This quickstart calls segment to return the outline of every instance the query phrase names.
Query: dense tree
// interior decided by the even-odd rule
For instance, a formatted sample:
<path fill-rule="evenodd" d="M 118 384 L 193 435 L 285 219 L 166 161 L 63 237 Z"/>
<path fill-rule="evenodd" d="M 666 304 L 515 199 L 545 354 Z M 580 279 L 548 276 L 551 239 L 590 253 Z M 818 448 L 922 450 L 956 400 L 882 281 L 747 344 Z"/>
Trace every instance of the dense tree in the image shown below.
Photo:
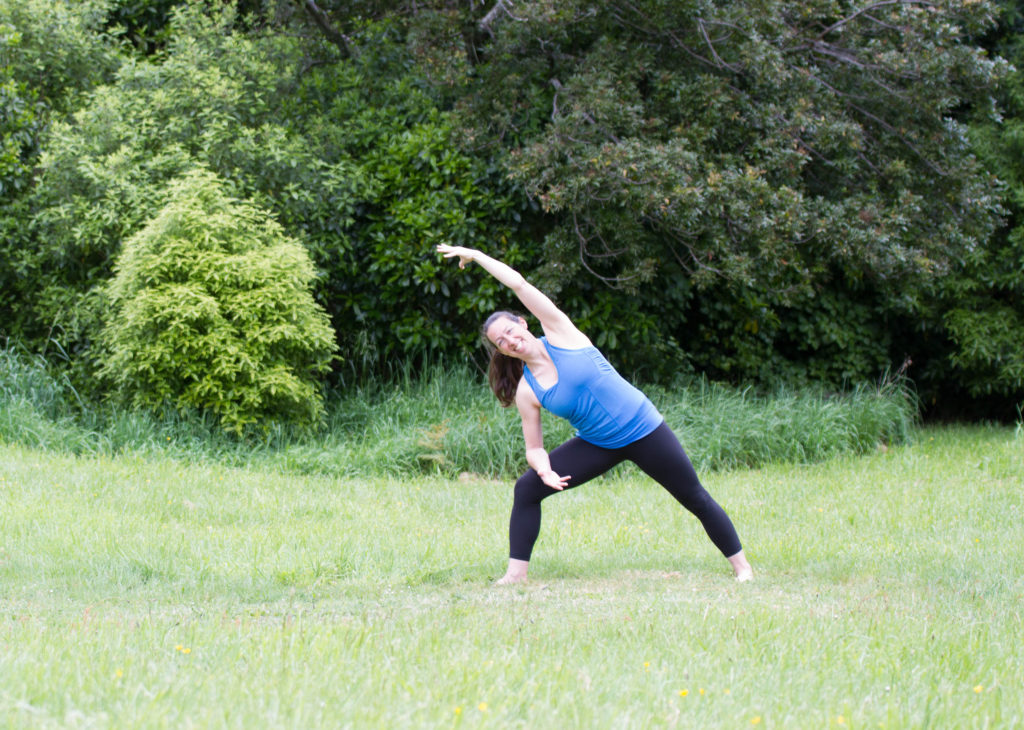
<path fill-rule="evenodd" d="M 1024 8 L 1017 2 L 1004 1 L 1000 25 L 989 35 L 988 44 L 992 50 L 1013 64 L 1015 70 L 1005 78 L 991 103 L 972 108 L 972 137 L 979 155 L 986 165 L 1004 184 L 1003 201 L 1006 212 L 1006 224 L 966 258 L 964 267 L 940 287 L 935 308 L 951 344 L 947 356 L 953 371 L 947 374 L 947 380 L 975 397 L 1002 401 L 1003 407 L 991 407 L 990 412 L 1011 416 L 1014 403 L 1024 407 L 1024 70 Z"/>
<path fill-rule="evenodd" d="M 106 16 L 106 3 L 102 0 L 0 0 L 0 27 L 5 28 L 4 64 L 17 81 L 33 91 L 47 106 L 62 113 L 72 110 L 80 103 L 80 95 L 106 80 L 120 63 L 118 42 L 105 32 L 103 26 Z"/>
<path fill-rule="evenodd" d="M 195 9 L 189 17 L 192 34 L 181 33 L 164 64 L 126 59 L 108 84 L 97 86 L 71 117 L 51 121 L 32 191 L 23 202 L 27 210 L 10 255 L 17 278 L 11 283 L 22 303 L 7 324 L 16 336 L 32 341 L 54 332 L 72 354 L 84 354 L 94 337 L 102 314 L 94 305 L 93 291 L 107 279 L 121 243 L 138 230 L 162 205 L 166 183 L 201 162 L 225 156 L 235 141 L 248 139 L 248 128 L 269 115 L 276 88 L 292 62 L 279 60 L 273 49 L 259 49 L 241 36 L 224 36 L 225 19 L 206 17 Z M 203 43 L 203 38 L 224 40 L 220 45 Z"/>
<path fill-rule="evenodd" d="M 264 211 L 226 196 L 223 183 L 209 172 L 195 169 L 170 185 L 165 206 L 126 242 L 103 298 L 110 311 L 103 330 L 100 375 L 112 382 L 111 395 L 137 407 L 158 408 L 169 405 L 183 411 L 200 410 L 214 414 L 226 429 L 240 433 L 250 426 L 274 420 L 309 426 L 317 423 L 323 412 L 318 376 L 327 370 L 336 344 L 326 315 L 310 294 L 315 272 L 307 251 Z"/>
<path fill-rule="evenodd" d="M 24 82 L 18 80 L 12 69 L 10 58 L 17 50 L 21 37 L 9 26 L 0 26 L 0 199 L 13 199 L 17 193 L 27 188 L 30 183 L 32 166 L 38 154 L 39 138 L 43 125 L 42 110 L 38 101 L 38 93 Z"/>
<path fill-rule="evenodd" d="M 904 355 L 895 322 L 923 318 L 936 282 L 960 270 L 991 235 L 999 212 L 998 186 L 973 157 L 960 111 L 983 104 L 1005 65 L 969 42 L 993 22 L 994 8 L 986 2 L 939 3 L 915 0 L 714 3 L 664 0 L 474 3 L 317 1 L 300 3 L 311 26 L 338 40 L 343 57 L 359 51 L 358 20 L 376 12 L 400 15 L 409 46 L 434 85 L 454 87 L 467 149 L 494 157 L 543 210 L 522 233 L 543 241 L 537 262 L 542 284 L 558 294 L 627 366 L 658 375 L 689 366 L 734 379 L 846 381 L 870 377 Z"/>
<path fill-rule="evenodd" d="M 0 212 L 0 336 L 16 333 L 14 322 L 20 318 L 19 312 L 31 299 L 31 291 L 23 288 L 26 231 L 32 210 L 24 198 L 30 194 L 47 126 L 77 108 L 83 95 L 110 77 L 120 61 L 116 42 L 102 31 L 104 3 L 94 0 L 72 3 L 49 0 L 0 0 Z M 48 323 L 35 326 L 34 338 L 46 340 Z"/>
<path fill-rule="evenodd" d="M 510 140 L 512 172 L 556 220 L 545 245 L 556 285 L 564 287 L 586 273 L 630 291 L 686 289 L 668 329 L 704 368 L 750 377 L 786 373 L 787 359 L 802 365 L 825 345 L 828 365 L 815 374 L 830 379 L 866 375 L 888 358 L 878 321 L 882 310 L 906 307 L 899 299 L 954 268 L 992 232 L 998 205 L 995 187 L 971 155 L 964 127 L 950 117 L 963 104 L 982 101 L 1000 65 L 961 40 L 989 19 L 984 2 L 962 8 L 924 2 L 674 3 L 652 2 L 538 2 L 518 5 L 490 27 L 495 37 L 480 67 L 474 110 L 490 132 Z"/>

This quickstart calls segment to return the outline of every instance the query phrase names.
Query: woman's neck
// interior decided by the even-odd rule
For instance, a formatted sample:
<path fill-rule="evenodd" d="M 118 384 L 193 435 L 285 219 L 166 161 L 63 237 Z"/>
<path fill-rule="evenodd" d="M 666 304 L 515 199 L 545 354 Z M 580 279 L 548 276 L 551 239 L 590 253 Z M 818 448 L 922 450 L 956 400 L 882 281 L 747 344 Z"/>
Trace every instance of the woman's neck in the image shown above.
<path fill-rule="evenodd" d="M 552 359 L 543 342 L 538 340 L 538 347 L 526 357 L 522 358 L 527 367 L 528 366 L 533 375 L 543 387 L 548 388 L 557 382 L 558 376 L 557 370 Z"/>

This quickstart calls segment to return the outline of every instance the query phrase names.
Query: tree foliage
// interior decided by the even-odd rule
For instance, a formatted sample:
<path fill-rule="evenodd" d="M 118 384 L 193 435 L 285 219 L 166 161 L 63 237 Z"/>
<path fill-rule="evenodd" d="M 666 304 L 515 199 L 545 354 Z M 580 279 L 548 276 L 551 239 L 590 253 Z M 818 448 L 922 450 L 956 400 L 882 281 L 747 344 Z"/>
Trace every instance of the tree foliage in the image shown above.
<path fill-rule="evenodd" d="M 967 257 L 964 268 L 944 283 L 939 296 L 942 321 L 954 346 L 950 359 L 954 369 L 952 379 L 975 396 L 999 396 L 1024 403 L 1024 70 L 1024 39 L 1021 35 L 1024 19 L 1019 2 L 1004 2 L 1000 24 L 992 36 L 991 49 L 1014 65 L 1014 70 L 1002 82 L 990 104 L 979 105 L 973 111 L 972 136 L 979 156 L 1004 185 L 1002 200 L 1006 213 L 1005 225 Z"/>
<path fill-rule="evenodd" d="M 39 139 L 43 124 L 42 116 L 38 101 L 38 93 L 16 78 L 10 62 L 12 55 L 16 53 L 22 37 L 10 26 L 0 26 L 0 199 L 11 199 L 30 184 L 33 163 L 38 155 Z"/>
<path fill-rule="evenodd" d="M 972 42 L 994 22 L 995 6 L 986 2 L 935 3 L 924 0 L 719 3 L 657 0 L 472 4 L 326 1 L 302 4 L 317 9 L 315 28 L 329 22 L 342 57 L 360 53 L 359 17 L 399 13 L 411 48 L 425 75 L 454 100 L 466 149 L 492 156 L 543 210 L 525 229 L 537 248 L 536 276 L 630 369 L 663 376 L 692 367 L 732 379 L 850 381 L 872 376 L 905 356 L 903 333 L 921 319 L 947 343 L 953 320 L 931 306 L 936 282 L 958 273 L 992 235 L 1000 212 L 999 186 L 973 155 L 962 111 L 989 103 L 987 96 L 1007 65 Z"/>
<path fill-rule="evenodd" d="M 302 80 L 289 100 L 289 129 L 313 155 L 343 171 L 350 183 L 346 200 L 323 201 L 324 189 L 315 182 L 291 193 L 312 206 L 291 222 L 300 229 L 325 277 L 321 294 L 334 320 L 343 350 L 354 354 L 350 365 L 354 374 L 378 371 L 393 359 L 433 360 L 475 344 L 475 325 L 464 325 L 482 318 L 495 303 L 496 284 L 465 292 L 451 279 L 450 268 L 440 263 L 433 251 L 437 243 L 448 242 L 495 251 L 519 264 L 533 248 L 512 241 L 528 202 L 522 192 L 502 178 L 502 169 L 485 157 L 471 155 L 457 146 L 451 115 L 440 108 L 431 89 L 408 71 L 413 62 L 396 29 L 385 23 L 363 31 L 369 47 L 356 57 L 335 66 L 315 67 Z"/>
<path fill-rule="evenodd" d="M 15 46 L 3 52 L 13 78 L 31 90 L 51 108 L 61 112 L 71 111 L 80 101 L 80 95 L 106 80 L 121 61 L 117 41 L 103 30 L 108 3 L 100 0 L 0 0 L 0 26 L 8 29 L 3 33 L 9 39 L 16 39 Z"/>
<path fill-rule="evenodd" d="M 513 192 L 492 165 L 459 151 L 451 141 L 452 123 L 407 73 L 408 53 L 390 39 L 387 26 L 373 30 L 380 38 L 374 54 L 366 53 L 342 67 L 313 67 L 297 78 L 307 50 L 281 33 L 236 33 L 238 15 L 229 7 L 212 13 L 199 5 L 179 8 L 164 58 L 126 60 L 110 84 L 97 88 L 70 121 L 54 124 L 31 197 L 31 224 L 13 257 L 25 305 L 13 322 L 17 334 L 40 337 L 56 324 L 73 352 L 88 352 L 104 314 L 95 288 L 107 278 L 122 241 L 134 234 L 162 206 L 167 183 L 198 163 L 220 175 L 238 196 L 270 211 L 310 251 L 319 271 L 316 294 L 330 313 L 350 366 L 365 374 L 390 357 L 435 356 L 466 342 L 468 336 L 446 322 L 451 292 L 432 255 L 433 245 L 446 240 L 493 249 L 492 238 L 510 237 L 516 215 Z"/>
<path fill-rule="evenodd" d="M 479 70 L 474 120 L 510 141 L 510 171 L 555 219 L 544 249 L 558 287 L 588 274 L 628 292 L 665 291 L 676 280 L 686 281 L 691 291 L 668 330 L 706 367 L 741 377 L 785 374 L 790 357 L 802 367 L 824 341 L 834 347 L 823 375 L 833 380 L 877 367 L 889 355 L 876 344 L 878 305 L 901 307 L 898 294 L 953 269 L 994 230 L 998 193 L 971 153 L 964 125 L 952 119 L 958 106 L 982 99 L 1000 65 L 962 40 L 985 21 L 989 10 L 982 2 L 965 9 L 922 2 L 672 3 L 656 1 L 631 3 L 529 2 L 502 17 Z"/>
<path fill-rule="evenodd" d="M 72 3 L 61 0 L 0 0 L 0 212 L 0 335 L 17 333 L 22 309 L 30 305 L 35 291 L 24 287 L 22 261 L 27 242 L 26 230 L 33 210 L 26 200 L 31 192 L 49 124 L 78 107 L 84 94 L 109 77 L 120 62 L 116 41 L 101 29 L 104 5 L 100 0 L 84 0 Z M 46 340 L 46 329 L 37 327 L 36 340 Z"/>
<path fill-rule="evenodd" d="M 651 380 L 697 371 L 731 381 L 847 383 L 872 378 L 910 355 L 921 390 L 1005 397 L 1020 393 L 1023 328 L 1016 133 L 1018 80 L 1002 57 L 1020 61 L 1010 19 L 993 26 L 998 7 L 988 0 L 830 0 L 722 2 L 711 0 L 623 0 L 460 3 L 449 0 L 201 0 L 93 0 L 83 3 L 0 0 L 1 183 L 13 191 L 1 216 L 0 331 L 40 344 L 56 333 L 78 364 L 94 362 L 97 335 L 108 323 L 103 294 L 121 248 L 166 206 L 171 185 L 198 167 L 214 173 L 225 193 L 267 212 L 308 251 L 317 270 L 313 295 L 329 314 L 344 360 L 334 378 L 385 372 L 394 360 L 428 361 L 473 352 L 480 318 L 515 301 L 492 280 L 442 264 L 432 252 L 439 241 L 479 247 L 511 262 L 552 295 L 621 368 Z"/>
<path fill-rule="evenodd" d="M 240 433 L 250 426 L 273 420 L 313 425 L 323 416 L 318 376 L 327 370 L 336 345 L 327 315 L 311 298 L 314 268 L 306 250 L 284 232 L 266 212 L 226 196 L 223 183 L 208 171 L 196 170 L 171 183 L 166 202 L 157 215 L 125 243 L 105 293 L 109 311 L 101 337 L 103 346 L 100 375 L 113 382 L 112 394 L 137 407 L 209 411 L 218 417 L 225 428 Z"/>
<path fill-rule="evenodd" d="M 11 256 L 24 304 L 10 322 L 14 332 L 31 341 L 58 330 L 72 352 L 86 352 L 101 321 L 92 293 L 108 278 L 121 242 L 136 232 L 161 206 L 166 183 L 197 164 L 209 162 L 245 132 L 245 121 L 259 114 L 268 84 L 272 89 L 286 67 L 259 53 L 242 36 L 230 37 L 218 48 L 200 43 L 201 38 L 221 38 L 226 18 L 204 16 L 196 9 L 187 19 L 195 34 L 180 36 L 169 59 L 163 64 L 126 59 L 109 83 L 94 88 L 85 103 L 69 119 L 53 121 L 37 168 L 36 183 L 25 203 L 32 213 L 19 232 L 20 241 Z M 264 101 L 262 114 L 269 115 Z"/>

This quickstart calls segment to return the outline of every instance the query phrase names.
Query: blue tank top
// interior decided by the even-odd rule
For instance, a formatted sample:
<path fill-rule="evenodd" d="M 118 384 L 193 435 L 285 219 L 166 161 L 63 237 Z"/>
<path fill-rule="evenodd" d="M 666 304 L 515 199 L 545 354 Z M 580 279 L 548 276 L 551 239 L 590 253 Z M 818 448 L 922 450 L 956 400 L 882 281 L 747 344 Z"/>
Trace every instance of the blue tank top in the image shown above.
<path fill-rule="evenodd" d="M 541 339 L 553 361 L 558 375 L 558 382 L 549 389 L 542 388 L 526 365 L 523 374 L 542 406 L 559 417 L 565 418 L 577 431 L 577 435 L 590 443 L 607 448 L 619 448 L 650 434 L 663 422 L 663 418 L 651 401 L 640 391 L 622 378 L 595 346 L 578 349 L 564 349 L 548 344 L 546 336 Z"/>

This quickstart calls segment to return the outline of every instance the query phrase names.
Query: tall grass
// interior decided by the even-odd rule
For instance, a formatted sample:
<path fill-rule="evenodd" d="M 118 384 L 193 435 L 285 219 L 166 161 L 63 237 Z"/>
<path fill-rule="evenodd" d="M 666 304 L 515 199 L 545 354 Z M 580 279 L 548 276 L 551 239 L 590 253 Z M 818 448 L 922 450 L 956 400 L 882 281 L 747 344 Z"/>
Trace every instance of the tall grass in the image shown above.
<path fill-rule="evenodd" d="M 0 440 L 58 453 L 98 455 L 130 451 L 144 453 L 193 451 L 198 454 L 209 455 L 236 448 L 242 444 L 221 433 L 211 419 L 197 415 L 185 417 L 171 411 L 161 414 L 122 410 L 82 399 L 65 374 L 54 375 L 43 356 L 22 352 L 9 346 L 0 350 Z"/>
<path fill-rule="evenodd" d="M 96 437 L 75 417 L 83 409 L 78 395 L 66 377 L 55 377 L 48 371 L 46 361 L 42 356 L 21 352 L 9 346 L 0 349 L 0 438 L 40 448 L 77 452 L 83 450 Z"/>
<path fill-rule="evenodd" d="M 904 380 L 885 380 L 878 386 L 857 386 L 842 394 L 812 389 L 796 390 L 780 389 L 768 394 L 758 394 L 752 389 L 737 389 L 700 380 L 689 388 L 660 394 L 655 398 L 668 423 L 674 427 L 697 466 L 706 469 L 732 468 L 782 462 L 807 463 L 823 460 L 843 453 L 864 453 L 877 448 L 907 442 L 918 410 L 916 399 Z"/>
<path fill-rule="evenodd" d="M 406 372 L 392 381 L 366 384 L 329 397 L 326 422 L 317 432 L 303 432 L 274 426 L 240 439 L 225 434 L 211 418 L 196 414 L 134 412 L 82 401 L 66 378 L 52 375 L 43 359 L 8 348 L 0 350 L 0 440 L 55 452 L 98 455 L 123 453 L 166 454 L 191 462 L 212 461 L 235 466 L 259 465 L 288 472 L 341 476 L 469 473 L 507 477 L 524 469 L 520 425 L 515 409 L 500 409 L 480 376 L 467 368 L 433 367 L 422 373 Z M 765 394 L 697 380 L 685 387 L 648 390 L 701 471 L 779 462 L 811 463 L 842 453 L 861 453 L 908 439 L 917 414 L 917 405 L 904 380 L 832 394 L 812 389 L 779 391 Z M 546 443 L 550 449 L 573 434 L 570 425 L 545 414 Z"/>

